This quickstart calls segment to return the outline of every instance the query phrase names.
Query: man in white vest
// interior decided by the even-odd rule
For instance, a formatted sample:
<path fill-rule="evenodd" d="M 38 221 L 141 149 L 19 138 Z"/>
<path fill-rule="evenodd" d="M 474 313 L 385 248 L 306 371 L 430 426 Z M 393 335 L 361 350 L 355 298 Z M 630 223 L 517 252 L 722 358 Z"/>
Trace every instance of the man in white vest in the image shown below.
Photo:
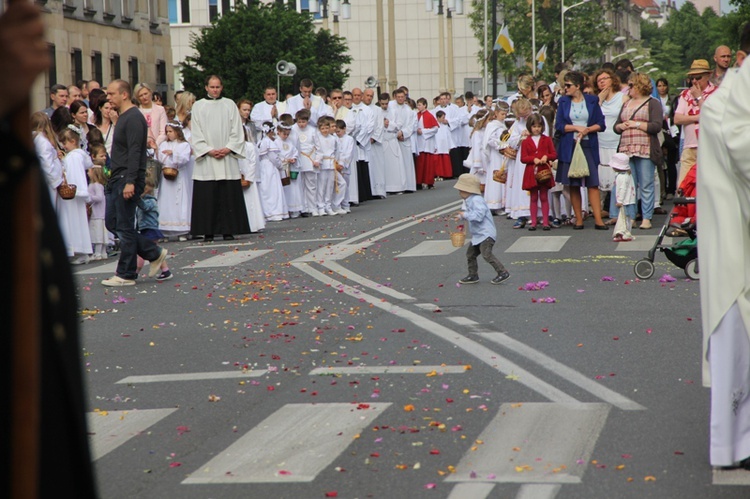
<path fill-rule="evenodd" d="M 285 101 L 286 107 L 284 112 L 295 116 L 298 111 L 302 109 L 307 109 L 311 112 L 311 116 L 308 125 L 317 128 L 317 122 L 320 115 L 322 100 L 319 96 L 313 94 L 313 84 L 312 80 L 305 78 L 300 81 L 300 93 Z"/>

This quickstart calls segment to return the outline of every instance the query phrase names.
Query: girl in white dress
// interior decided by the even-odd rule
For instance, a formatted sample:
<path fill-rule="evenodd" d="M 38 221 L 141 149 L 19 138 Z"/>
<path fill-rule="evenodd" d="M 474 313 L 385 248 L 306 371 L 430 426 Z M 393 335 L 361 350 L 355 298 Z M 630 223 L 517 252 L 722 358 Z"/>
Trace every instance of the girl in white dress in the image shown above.
<path fill-rule="evenodd" d="M 106 204 L 104 188 L 107 182 L 107 180 L 103 172 L 102 167 L 106 164 L 107 156 L 105 144 L 90 144 L 90 153 L 94 166 L 87 171 L 90 182 L 88 187 L 90 199 L 89 210 L 89 230 L 92 246 L 93 244 L 93 260 L 100 260 L 108 258 L 106 248 L 109 238 L 109 234 L 105 226 L 105 220 Z"/>
<path fill-rule="evenodd" d="M 70 126 L 60 132 L 60 142 L 67 153 L 63 161 L 63 171 L 68 183 L 77 185 L 76 193 L 74 199 L 60 200 L 58 213 L 60 226 L 66 246 L 67 252 L 72 264 L 80 264 L 87 263 L 88 256 L 92 254 L 92 248 L 87 215 L 87 204 L 90 200 L 87 184 L 86 170 L 94 166 L 89 155 L 79 147 L 81 139 L 76 126 Z"/>
<path fill-rule="evenodd" d="M 63 169 L 60 157 L 61 152 L 58 146 L 58 140 L 53 130 L 48 116 L 44 112 L 40 111 L 33 114 L 31 118 L 31 124 L 33 132 L 33 140 L 35 148 L 49 191 L 53 207 L 57 210 L 59 204 L 62 200 L 57 192 L 57 188 L 62 182 L 62 173 Z"/>
<path fill-rule="evenodd" d="M 192 185 L 192 176 L 187 169 L 191 159 L 192 150 L 190 144 L 186 141 L 182 126 L 179 122 L 173 121 L 166 126 L 166 132 L 167 140 L 160 144 L 157 153 L 157 159 L 162 162 L 164 168 L 175 168 L 178 172 L 177 178 L 170 180 L 165 177 L 159 184 L 158 206 L 159 210 L 159 228 L 165 236 L 182 236 L 189 233 L 190 228 L 191 206 L 189 195 L 188 185 Z"/>
<path fill-rule="evenodd" d="M 508 160 L 503 153 L 503 149 L 507 148 L 508 132 L 505 122 L 509 108 L 506 102 L 499 102 L 493 106 L 490 112 L 494 118 L 488 122 L 484 133 L 482 145 L 487 157 L 487 166 L 485 170 L 485 191 L 484 196 L 489 208 L 497 212 L 504 209 L 506 205 L 506 184 L 493 180 L 494 171 L 499 171 Z"/>
<path fill-rule="evenodd" d="M 259 191 L 264 214 L 267 221 L 279 221 L 289 218 L 288 210 L 281 182 L 280 171 L 283 167 L 278 145 L 275 141 L 275 126 L 270 122 L 264 122 L 262 128 L 264 136 L 259 145 L 258 150 L 260 173 L 260 182 Z"/>
<path fill-rule="evenodd" d="M 253 136 L 245 129 L 245 140 L 244 158 L 238 160 L 240 171 L 245 181 L 250 183 L 248 187 L 243 184 L 245 204 L 251 232 L 259 232 L 265 228 L 265 221 L 258 185 L 259 176 L 258 165 L 257 152 L 255 144 L 251 140 Z"/>

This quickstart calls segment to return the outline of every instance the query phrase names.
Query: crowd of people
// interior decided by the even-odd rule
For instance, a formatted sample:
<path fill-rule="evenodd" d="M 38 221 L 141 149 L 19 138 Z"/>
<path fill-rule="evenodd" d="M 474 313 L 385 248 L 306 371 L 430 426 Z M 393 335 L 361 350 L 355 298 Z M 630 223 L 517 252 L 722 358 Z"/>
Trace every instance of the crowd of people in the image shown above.
<path fill-rule="evenodd" d="M 505 99 L 441 93 L 432 99 L 412 99 L 406 86 L 377 96 L 374 88 L 345 90 L 316 88 L 310 79 L 301 79 L 298 93 L 279 101 L 276 88 L 268 85 L 260 102 L 222 98 L 222 80 L 217 74 L 206 78 L 204 99 L 184 90 L 175 94 L 174 106 L 165 105 L 146 83 L 135 86 L 129 99 L 145 120 L 148 172 L 145 182 L 153 203 L 138 202 L 136 225 L 153 240 L 201 238 L 210 243 L 217 234 L 229 241 L 238 235 L 264 230 L 266 224 L 296 217 L 343 216 L 362 202 L 434 187 L 435 182 L 469 172 L 479 180 L 483 196 L 492 213 L 513 220 L 513 229 L 548 230 L 566 225 L 580 231 L 590 215 L 597 230 L 607 230 L 620 219 L 613 240 L 631 241 L 634 220 L 640 220 L 639 230 L 651 229 L 653 214 L 666 213 L 661 204 L 675 195 L 681 182 L 694 182 L 700 104 L 714 92 L 731 62 L 724 46 L 716 48 L 714 70 L 706 60 L 696 60 L 686 72 L 687 88 L 674 97 L 665 78 L 654 82 L 648 75 L 636 72 L 628 59 L 604 64 L 589 75 L 557 65 L 551 85 L 524 73 L 517 78 L 518 92 Z M 101 191 L 111 173 L 112 148 L 121 113 L 96 81 L 83 81 L 73 86 L 54 85 L 50 92 L 51 106 L 33 116 L 34 140 L 60 220 L 71 261 L 75 264 L 106 258 L 113 231 L 105 229 L 106 200 Z M 613 169 L 609 163 L 617 152 L 628 156 L 628 168 Z M 61 185 L 76 185 L 72 200 L 61 197 Z M 169 279 L 172 275 L 166 267 L 158 278 Z"/>

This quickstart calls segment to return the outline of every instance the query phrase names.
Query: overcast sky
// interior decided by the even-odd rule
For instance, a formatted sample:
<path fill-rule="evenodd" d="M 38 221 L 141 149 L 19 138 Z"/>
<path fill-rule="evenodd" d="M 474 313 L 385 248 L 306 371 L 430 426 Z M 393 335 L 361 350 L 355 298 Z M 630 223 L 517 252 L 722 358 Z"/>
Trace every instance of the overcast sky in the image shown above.
<path fill-rule="evenodd" d="M 729 0 L 721 0 L 721 4 L 722 12 L 727 12 L 730 8 Z M 676 0 L 676 3 L 678 8 L 682 6 L 687 0 Z M 661 3 L 659 2 L 661 1 L 657 0 L 657 3 Z"/>

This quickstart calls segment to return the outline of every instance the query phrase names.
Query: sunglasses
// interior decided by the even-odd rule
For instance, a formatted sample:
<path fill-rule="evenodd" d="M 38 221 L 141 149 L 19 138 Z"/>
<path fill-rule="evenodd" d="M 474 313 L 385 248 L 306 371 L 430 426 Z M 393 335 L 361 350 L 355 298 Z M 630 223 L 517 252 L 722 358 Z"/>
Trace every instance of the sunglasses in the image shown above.
<path fill-rule="evenodd" d="M 573 84 L 569 83 L 565 83 L 564 86 L 565 88 L 569 88 L 573 86 Z"/>

